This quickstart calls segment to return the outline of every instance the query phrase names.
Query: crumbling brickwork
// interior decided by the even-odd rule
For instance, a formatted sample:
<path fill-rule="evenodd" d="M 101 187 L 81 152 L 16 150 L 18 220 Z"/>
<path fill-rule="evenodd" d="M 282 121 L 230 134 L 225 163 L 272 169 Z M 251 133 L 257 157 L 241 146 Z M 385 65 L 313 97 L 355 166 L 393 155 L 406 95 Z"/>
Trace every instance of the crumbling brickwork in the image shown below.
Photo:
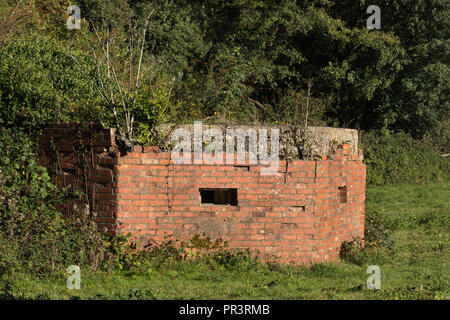
<path fill-rule="evenodd" d="M 362 162 L 362 152 L 355 153 L 345 144 L 339 147 L 330 158 L 313 161 L 292 160 L 280 162 L 278 172 L 273 175 L 261 175 L 260 165 L 241 164 L 237 165 L 173 164 L 170 152 L 161 152 L 155 147 L 136 147 L 132 153 L 121 154 L 115 144 L 113 131 L 94 126 L 81 130 L 81 141 L 90 146 L 89 165 L 81 169 L 77 154 L 80 148 L 80 135 L 72 125 L 55 125 L 44 130 L 41 142 L 41 163 L 49 168 L 52 163 L 49 150 L 52 139 L 54 148 L 59 154 L 57 169 L 58 183 L 66 185 L 74 185 L 87 193 L 90 200 L 90 208 L 101 228 L 105 227 L 111 232 L 130 232 L 141 242 L 150 237 L 159 242 L 168 234 L 186 240 L 197 234 L 205 233 L 213 239 L 220 238 L 228 241 L 230 247 L 255 249 L 262 253 L 279 257 L 281 261 L 305 264 L 338 259 L 341 242 L 364 235 L 365 166 Z M 70 203 L 65 209 L 70 210 Z"/>

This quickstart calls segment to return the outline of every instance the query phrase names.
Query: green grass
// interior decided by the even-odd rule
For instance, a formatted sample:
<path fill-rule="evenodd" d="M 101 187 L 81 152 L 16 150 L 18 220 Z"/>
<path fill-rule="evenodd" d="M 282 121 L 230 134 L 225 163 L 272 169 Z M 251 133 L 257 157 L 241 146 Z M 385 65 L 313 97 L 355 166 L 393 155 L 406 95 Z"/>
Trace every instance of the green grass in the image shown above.
<path fill-rule="evenodd" d="M 450 182 L 425 185 L 401 185 L 370 187 L 367 191 L 366 213 L 368 217 L 377 213 L 389 230 L 387 238 L 377 248 L 369 248 L 359 252 L 342 262 L 315 265 L 309 268 L 283 265 L 249 265 L 244 263 L 228 268 L 217 266 L 213 268 L 203 263 L 176 263 L 164 268 L 150 267 L 144 270 L 126 271 L 116 271 L 108 274 L 99 272 L 82 275 L 81 290 L 68 290 L 66 286 L 66 275 L 53 279 L 37 279 L 21 275 L 4 277 L 0 283 L 3 288 L 2 298 L 31 299 L 193 299 L 450 299 L 449 285 L 450 195 Z M 368 290 L 365 285 L 368 277 L 366 273 L 368 265 L 378 265 L 381 269 L 381 290 Z"/>

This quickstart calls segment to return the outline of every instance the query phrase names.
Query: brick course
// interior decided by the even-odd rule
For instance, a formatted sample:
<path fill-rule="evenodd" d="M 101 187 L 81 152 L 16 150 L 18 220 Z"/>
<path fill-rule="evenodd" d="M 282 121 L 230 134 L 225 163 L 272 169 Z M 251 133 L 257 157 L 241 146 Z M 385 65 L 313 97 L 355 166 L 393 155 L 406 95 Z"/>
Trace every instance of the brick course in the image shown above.
<path fill-rule="evenodd" d="M 62 185 L 72 185 L 88 194 L 91 210 L 99 227 L 115 233 L 130 232 L 141 241 L 151 238 L 160 242 L 167 234 L 182 239 L 190 239 L 196 234 L 206 233 L 211 239 L 221 238 L 228 241 L 230 247 L 255 249 L 264 254 L 274 255 L 284 262 L 306 264 L 338 259 L 341 242 L 364 235 L 365 186 L 366 167 L 362 162 L 362 151 L 355 154 L 345 146 L 337 149 L 334 155 L 325 160 L 307 161 L 300 160 L 280 161 L 278 173 L 271 175 L 260 175 L 260 165 L 240 164 L 210 165 L 206 164 L 178 165 L 173 163 L 170 152 L 161 152 L 155 147 L 136 147 L 133 153 L 121 154 L 115 143 L 113 131 L 96 125 L 82 127 L 72 124 L 57 124 L 43 130 L 40 143 L 40 163 L 48 168 L 52 166 L 51 147 L 59 153 L 56 163 L 57 182 Z M 238 206 L 200 203 L 200 188 L 237 188 Z M 89 147 L 87 153 L 88 165 L 81 166 L 79 156 L 85 146 Z M 71 204 L 67 204 L 62 210 L 71 211 Z"/>

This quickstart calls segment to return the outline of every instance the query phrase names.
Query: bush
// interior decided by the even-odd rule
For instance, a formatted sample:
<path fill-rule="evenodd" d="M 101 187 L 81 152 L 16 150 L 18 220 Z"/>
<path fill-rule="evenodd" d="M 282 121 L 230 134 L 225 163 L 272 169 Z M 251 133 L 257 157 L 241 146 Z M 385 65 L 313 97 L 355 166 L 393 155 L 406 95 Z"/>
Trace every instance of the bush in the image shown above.
<path fill-rule="evenodd" d="M 365 222 L 364 239 L 366 247 L 376 247 L 381 245 L 386 244 L 389 237 L 390 232 L 392 231 L 393 227 L 392 223 L 385 218 L 379 211 L 375 210 L 367 210 L 365 216 Z"/>
<path fill-rule="evenodd" d="M 367 166 L 367 183 L 373 185 L 379 185 L 391 183 L 398 183 L 402 184 L 409 183 L 423 183 L 445 181 L 449 180 L 450 167 L 448 159 L 441 157 L 438 151 L 434 149 L 430 143 L 423 141 L 415 140 L 408 134 L 401 132 L 396 133 L 387 131 L 373 131 L 362 133 L 361 145 L 364 151 L 364 162 Z"/>
<path fill-rule="evenodd" d="M 108 119 L 100 100 L 92 85 L 84 76 L 77 64 L 68 56 L 69 48 L 62 43 L 47 36 L 32 35 L 28 37 L 9 42 L 0 49 L 0 125 L 7 127 L 26 127 L 32 132 L 50 122 L 77 120 L 107 121 Z M 81 62 L 86 73 L 92 72 L 94 65 L 88 60 L 87 56 L 78 52 L 73 53 Z"/>
<path fill-rule="evenodd" d="M 182 240 L 167 236 L 159 243 L 151 239 L 143 248 L 138 248 L 136 244 L 130 241 L 130 234 L 127 235 L 113 236 L 106 244 L 109 255 L 107 263 L 108 268 L 120 270 L 140 270 L 142 271 L 155 269 L 160 270 L 183 268 L 195 265 L 205 267 L 214 270 L 220 268 L 230 269 L 237 268 L 241 270 L 252 270 L 261 263 L 254 251 L 237 249 L 228 248 L 227 242 L 220 239 L 212 240 L 204 234 L 202 235 L 195 235 L 189 240 Z"/>
<path fill-rule="evenodd" d="M 426 134 L 424 139 L 435 147 L 439 153 L 444 154 L 450 153 L 450 117 L 448 116 L 442 119 L 437 126 L 430 129 Z"/>
<path fill-rule="evenodd" d="M 0 275 L 9 272 L 24 272 L 37 275 L 46 275 L 64 270 L 70 265 L 88 266 L 95 269 L 103 257 L 104 251 L 102 238 L 94 228 L 82 215 L 75 220 L 64 217 L 55 209 L 55 205 L 64 201 L 64 190 L 59 190 L 53 183 L 45 168 L 38 165 L 35 150 L 35 143 L 22 131 L 2 128 L 0 132 L 0 194 Z"/>

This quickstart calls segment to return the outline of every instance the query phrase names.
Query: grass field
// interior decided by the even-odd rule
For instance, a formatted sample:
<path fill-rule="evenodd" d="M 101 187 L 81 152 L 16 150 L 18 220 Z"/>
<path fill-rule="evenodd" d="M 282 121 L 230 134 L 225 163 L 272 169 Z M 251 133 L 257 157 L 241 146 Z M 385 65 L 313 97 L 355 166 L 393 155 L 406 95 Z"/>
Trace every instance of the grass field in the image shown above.
<path fill-rule="evenodd" d="M 206 264 L 181 262 L 159 269 L 150 267 L 146 270 L 126 271 L 117 271 L 110 273 L 102 273 L 82 274 L 81 290 L 68 290 L 66 286 L 66 274 L 56 279 L 35 279 L 21 275 L 1 279 L 2 292 L 0 298 L 31 299 L 248 299 L 450 299 L 449 285 L 450 195 L 450 183 L 424 185 L 399 185 L 368 188 L 367 193 L 366 211 L 368 218 L 375 216 L 379 219 L 372 223 L 373 228 L 379 226 L 381 231 L 387 230 L 387 235 L 378 246 L 355 252 L 342 262 L 315 265 L 309 268 L 280 265 L 249 264 L 243 263 L 228 268 L 220 267 L 212 268 Z M 366 273 L 368 265 L 378 265 L 381 269 L 381 290 L 368 290 L 365 284 L 370 275 Z"/>

